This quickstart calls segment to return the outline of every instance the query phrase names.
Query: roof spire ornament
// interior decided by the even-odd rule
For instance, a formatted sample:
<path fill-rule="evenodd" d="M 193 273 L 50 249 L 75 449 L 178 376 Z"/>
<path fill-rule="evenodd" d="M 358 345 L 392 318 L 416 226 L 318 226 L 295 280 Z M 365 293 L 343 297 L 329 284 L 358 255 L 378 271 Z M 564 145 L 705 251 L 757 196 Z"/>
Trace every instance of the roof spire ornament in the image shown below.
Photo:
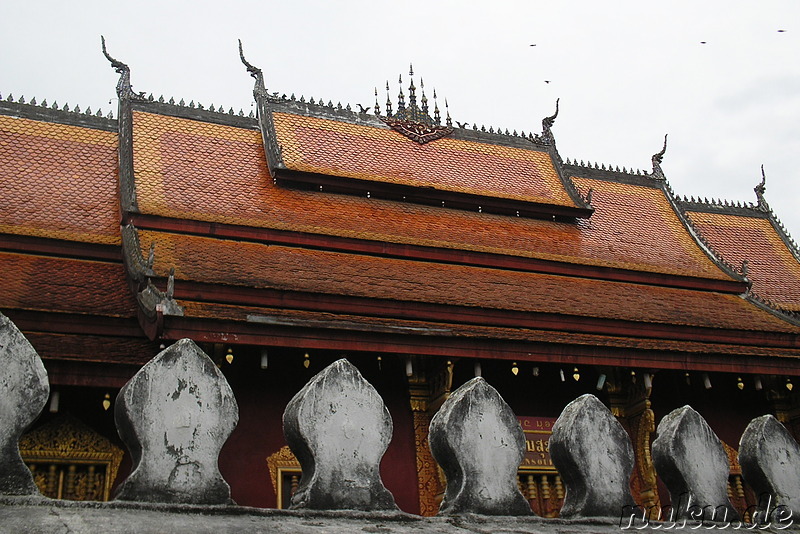
<path fill-rule="evenodd" d="M 663 147 L 662 150 L 652 156 L 651 159 L 653 169 L 652 172 L 652 177 L 658 180 L 666 180 L 665 175 L 660 165 L 663 160 L 663 157 L 666 151 L 667 145 L 667 140 L 668 134 L 665 134 Z"/>
<path fill-rule="evenodd" d="M 757 208 L 762 211 L 769 211 L 769 207 L 766 201 L 764 196 L 766 188 L 766 180 L 764 166 L 762 163 L 761 167 L 762 181 L 754 188 L 757 198 Z"/>
<path fill-rule="evenodd" d="M 555 142 L 554 136 L 551 129 L 558 115 L 559 111 L 559 105 L 560 97 L 556 101 L 556 106 L 555 113 L 551 116 L 545 117 L 542 121 L 542 126 L 543 130 L 541 138 L 545 143 L 550 144 L 554 144 Z"/>
<path fill-rule="evenodd" d="M 394 130 L 421 144 L 449 135 L 453 131 L 448 109 L 446 126 L 441 126 L 441 117 L 436 101 L 437 95 L 434 89 L 434 118 L 430 116 L 427 96 L 424 91 L 424 80 L 420 78 L 421 99 L 420 106 L 417 105 L 416 92 L 416 87 L 413 80 L 414 72 L 412 63 L 409 69 L 410 82 L 409 89 L 409 101 L 407 107 L 402 86 L 402 74 L 399 78 L 400 87 L 397 106 L 397 112 L 393 114 L 389 93 L 389 83 L 386 84 L 387 92 L 386 116 L 381 118 Z"/>
<path fill-rule="evenodd" d="M 250 75 L 255 79 L 253 93 L 256 104 L 256 109 L 263 142 L 268 165 L 268 169 L 271 177 L 275 179 L 275 170 L 282 161 L 281 148 L 277 141 L 269 100 L 270 96 L 267 91 L 264 82 L 264 78 L 262 70 L 256 67 L 247 61 L 244 56 L 242 42 L 238 40 L 239 51 L 240 59 Z M 302 95 L 299 101 L 303 102 Z M 249 116 L 253 116 L 252 110 Z"/>
<path fill-rule="evenodd" d="M 441 125 L 441 121 L 440 112 L 438 107 L 436 89 L 435 91 L 435 87 L 433 92 L 434 106 L 434 121 L 437 126 Z"/>
<path fill-rule="evenodd" d="M 428 116 L 428 100 L 425 94 L 424 89 L 424 83 L 422 78 L 420 78 L 421 101 L 421 109 L 424 114 Z"/>
<path fill-rule="evenodd" d="M 104 37 L 101 34 L 101 43 L 102 53 L 111 64 L 112 67 L 120 76 L 116 89 L 118 97 L 123 98 L 123 97 L 130 98 L 134 95 L 130 81 L 130 69 L 128 65 L 122 62 L 117 60 L 108 54 Z"/>
<path fill-rule="evenodd" d="M 392 115 L 392 106 L 389 94 L 390 89 L 388 80 L 387 79 L 386 86 L 386 93 L 387 97 L 386 104 L 386 111 L 387 117 L 391 117 Z"/>
<path fill-rule="evenodd" d="M 404 113 L 406 108 L 405 105 L 405 99 L 402 87 L 402 75 L 399 75 L 399 86 L 400 88 L 398 98 L 398 114 Z"/>
<path fill-rule="evenodd" d="M 241 39 L 239 39 L 238 43 L 240 59 L 246 68 L 248 72 L 255 80 L 254 94 L 259 91 L 266 95 L 262 70 L 249 63 L 245 58 L 243 52 L 243 47 Z"/>
<path fill-rule="evenodd" d="M 377 87 L 375 87 L 374 90 L 375 98 L 375 102 L 374 113 L 376 116 L 380 116 L 380 109 L 378 100 L 378 96 Z"/>

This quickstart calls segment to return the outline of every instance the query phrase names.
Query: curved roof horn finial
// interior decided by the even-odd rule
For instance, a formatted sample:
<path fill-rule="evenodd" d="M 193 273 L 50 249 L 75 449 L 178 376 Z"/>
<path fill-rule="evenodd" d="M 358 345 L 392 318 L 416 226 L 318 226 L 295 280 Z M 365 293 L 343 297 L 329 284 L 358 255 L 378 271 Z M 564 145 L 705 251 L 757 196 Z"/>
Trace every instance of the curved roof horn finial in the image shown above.
<path fill-rule="evenodd" d="M 543 129 L 542 138 L 548 140 L 553 141 L 554 139 L 551 129 L 558 115 L 559 111 L 559 105 L 560 97 L 556 101 L 556 107 L 555 112 L 553 115 L 546 117 L 542 119 L 542 127 Z"/>
<path fill-rule="evenodd" d="M 242 42 L 239 38 L 238 45 L 240 58 L 249 73 L 255 80 L 254 92 L 259 91 L 266 92 L 262 70 L 256 67 L 247 61 L 244 56 Z"/>
<path fill-rule="evenodd" d="M 101 43 L 102 53 L 111 64 L 112 67 L 120 76 L 117 86 L 117 93 L 119 97 L 128 97 L 132 95 L 132 91 L 130 81 L 130 69 L 128 65 L 112 57 L 107 51 L 105 40 L 103 35 L 101 35 Z"/>
<path fill-rule="evenodd" d="M 655 179 L 665 180 L 666 178 L 660 165 L 662 161 L 667 148 L 667 142 L 668 134 L 665 134 L 663 148 L 657 153 L 652 156 L 651 160 L 653 168 L 652 175 Z"/>
<path fill-rule="evenodd" d="M 762 163 L 761 168 L 762 180 L 754 189 L 756 194 L 758 203 L 757 206 L 760 209 L 765 210 L 769 209 L 766 201 L 764 196 L 766 189 L 766 180 L 764 166 Z"/>

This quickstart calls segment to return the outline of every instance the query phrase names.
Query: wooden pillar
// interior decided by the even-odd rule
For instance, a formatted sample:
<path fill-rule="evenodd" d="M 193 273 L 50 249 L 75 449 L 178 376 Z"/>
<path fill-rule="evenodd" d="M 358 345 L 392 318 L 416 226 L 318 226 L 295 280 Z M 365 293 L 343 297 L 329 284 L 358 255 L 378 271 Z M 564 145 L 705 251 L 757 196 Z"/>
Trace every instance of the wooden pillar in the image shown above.
<path fill-rule="evenodd" d="M 795 379 L 788 382 L 780 377 L 764 379 L 764 387 L 768 388 L 768 397 L 774 413 L 776 417 L 789 431 L 796 440 L 800 441 L 800 399 L 795 391 L 795 387 L 800 388 L 800 378 L 795 377 Z M 787 388 L 787 383 L 792 385 L 791 389 Z"/>
<path fill-rule="evenodd" d="M 412 362 L 412 374 L 408 378 L 410 401 L 413 418 L 414 428 L 419 497 L 420 516 L 432 516 L 437 514 L 445 488 L 443 474 L 431 454 L 428 439 L 428 433 L 431 419 L 441 405 L 448 397 L 452 388 L 453 360 L 440 361 L 413 357 Z"/>
<path fill-rule="evenodd" d="M 659 510 L 661 506 L 657 488 L 656 474 L 651 455 L 651 444 L 655 430 L 654 414 L 651 408 L 650 396 L 652 388 L 652 377 L 646 379 L 645 372 L 626 371 L 625 369 L 607 369 L 607 390 L 610 398 L 612 414 L 618 419 L 630 436 L 633 446 L 635 458 L 635 464 L 631 482 L 632 493 L 637 504 L 647 510 Z"/>

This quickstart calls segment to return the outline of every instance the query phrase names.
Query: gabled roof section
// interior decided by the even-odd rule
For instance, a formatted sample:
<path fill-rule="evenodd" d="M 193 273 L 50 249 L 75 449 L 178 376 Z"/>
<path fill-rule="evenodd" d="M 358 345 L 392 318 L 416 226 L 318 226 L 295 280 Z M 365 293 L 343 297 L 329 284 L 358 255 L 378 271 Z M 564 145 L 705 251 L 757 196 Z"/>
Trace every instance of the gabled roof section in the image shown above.
<path fill-rule="evenodd" d="M 763 195 L 765 187 L 763 182 L 756 187 L 757 204 L 746 204 L 685 198 L 681 203 L 689 217 L 702 234 L 728 262 L 741 264 L 746 263 L 747 275 L 752 282 L 751 294 L 778 311 L 800 312 L 800 254 L 796 245 L 770 208 Z"/>
<path fill-rule="evenodd" d="M 598 168 L 597 163 L 593 167 L 573 164 L 564 166 L 575 174 L 589 178 L 611 179 L 621 184 L 649 187 L 659 190 L 665 202 L 661 206 L 671 215 L 667 217 L 672 221 L 663 220 L 676 236 L 681 236 L 684 244 L 692 243 L 691 248 L 695 251 L 695 255 L 702 254 L 722 273 L 746 286 L 748 290 L 750 283 L 744 266 L 738 267 L 725 259 L 714 248 L 712 244 L 705 240 L 686 213 L 668 182 L 661 166 L 667 147 L 667 138 L 665 134 L 663 148 L 651 157 L 652 167 L 652 172 L 648 173 L 621 171 L 617 168 L 613 170 L 604 166 Z M 640 234 L 646 234 L 653 231 L 642 225 L 635 231 Z M 593 197 L 593 191 L 590 187 L 589 196 L 590 202 Z M 641 217 L 643 223 L 646 217 Z M 634 214 L 633 219 L 637 218 Z"/>
<path fill-rule="evenodd" d="M 105 126 L 108 120 L 90 116 L 88 121 L 97 127 L 85 126 L 86 116 L 74 114 L 33 105 L 0 101 L 0 233 L 106 245 L 119 245 L 119 213 L 117 195 L 117 136 Z"/>
<path fill-rule="evenodd" d="M 296 102 L 284 102 L 274 105 L 273 119 L 276 137 L 281 148 L 282 168 L 304 174 L 277 175 L 287 183 L 303 183 L 330 191 L 402 199 L 467 209 L 533 216 L 588 217 L 592 211 L 570 194 L 556 165 L 553 153 L 524 140 L 457 130 L 450 136 L 421 145 L 392 130 L 375 117 L 364 115 L 354 119 L 354 113 L 319 113 L 318 107 Z M 325 177 L 340 177 L 339 181 Z"/>
<path fill-rule="evenodd" d="M 268 172 L 261 136 L 252 126 L 245 127 L 143 111 L 132 112 L 135 189 L 141 215 L 225 225 L 252 228 L 251 239 L 268 239 L 260 229 L 268 229 L 327 240 L 368 242 L 495 255 L 565 265 L 590 266 L 594 269 L 610 269 L 709 280 L 736 281 L 744 292 L 744 284 L 721 270 L 701 249 L 683 225 L 660 184 L 647 177 L 633 176 L 627 181 L 616 178 L 613 173 L 597 173 L 585 178 L 580 168 L 564 167 L 581 190 L 593 189 L 592 204 L 595 210 L 591 219 L 575 222 L 508 216 L 382 199 L 291 189 L 276 185 Z M 163 224 L 138 218 L 136 223 L 139 228 Z M 140 104 L 140 109 L 160 110 L 165 104 Z M 451 138 L 424 145 L 429 147 Z"/>
<path fill-rule="evenodd" d="M 526 139 L 453 130 L 449 125 L 437 133 L 435 121 L 427 115 L 427 99 L 419 109 L 415 104 L 413 79 L 409 88 L 411 101 L 407 110 L 401 95 L 397 114 L 381 117 L 376 103 L 374 115 L 353 112 L 317 104 L 269 95 L 266 91 L 262 72 L 244 59 L 240 44 L 241 59 L 255 80 L 254 96 L 258 105 L 260 124 L 269 171 L 279 185 L 363 196 L 388 198 L 471 210 L 510 214 L 515 216 L 587 218 L 592 214 L 592 208 L 560 172 L 554 147 Z M 415 127 L 421 131 L 414 135 Z"/>
<path fill-rule="evenodd" d="M 175 265 L 176 282 L 185 281 L 260 289 L 269 289 L 319 295 L 318 300 L 323 301 L 322 295 L 373 299 L 379 304 L 361 309 L 363 313 L 380 315 L 395 302 L 410 302 L 469 308 L 473 312 L 463 312 L 465 322 L 470 322 L 469 316 L 485 310 L 495 310 L 570 315 L 587 320 L 592 318 L 720 329 L 761 330 L 800 332 L 800 327 L 794 327 L 762 311 L 735 295 L 532 273 L 487 268 L 405 260 L 306 249 L 151 231 L 138 231 L 141 243 L 155 243 L 156 254 L 154 269 L 161 272 L 169 265 Z"/>

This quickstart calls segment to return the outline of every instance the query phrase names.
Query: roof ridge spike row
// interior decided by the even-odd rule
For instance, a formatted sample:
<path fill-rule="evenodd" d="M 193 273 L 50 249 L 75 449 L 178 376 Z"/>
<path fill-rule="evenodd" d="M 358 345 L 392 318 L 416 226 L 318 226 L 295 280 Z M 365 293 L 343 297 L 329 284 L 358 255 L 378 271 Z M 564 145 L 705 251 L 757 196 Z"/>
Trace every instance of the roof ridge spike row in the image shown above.
<path fill-rule="evenodd" d="M 666 197 L 679 219 L 701 249 L 709 258 L 713 262 L 724 272 L 733 278 L 746 283 L 748 287 L 745 294 L 749 293 L 752 286 L 752 282 L 747 275 L 747 263 L 745 262 L 740 266 L 733 265 L 723 257 L 703 234 L 699 228 L 694 224 L 688 215 L 685 205 L 675 193 L 671 186 L 662 173 L 662 177 L 659 180 Z M 655 168 L 656 160 L 660 161 L 666 148 L 666 135 L 665 137 L 665 146 L 660 153 L 653 155 L 654 166 Z"/>
<path fill-rule="evenodd" d="M 5 99 L 0 95 L 0 102 L 5 102 L 28 106 L 33 108 L 50 109 L 57 111 L 61 111 L 73 114 L 80 115 L 112 119 L 113 117 L 113 111 L 104 116 L 104 111 L 100 108 L 93 112 L 90 105 L 82 112 L 79 105 L 70 110 L 69 104 L 65 104 L 63 107 L 59 106 L 55 102 L 52 106 L 48 104 L 47 99 L 43 99 L 40 103 L 34 96 L 30 101 L 26 101 L 24 95 L 16 99 L 10 92 Z"/>

